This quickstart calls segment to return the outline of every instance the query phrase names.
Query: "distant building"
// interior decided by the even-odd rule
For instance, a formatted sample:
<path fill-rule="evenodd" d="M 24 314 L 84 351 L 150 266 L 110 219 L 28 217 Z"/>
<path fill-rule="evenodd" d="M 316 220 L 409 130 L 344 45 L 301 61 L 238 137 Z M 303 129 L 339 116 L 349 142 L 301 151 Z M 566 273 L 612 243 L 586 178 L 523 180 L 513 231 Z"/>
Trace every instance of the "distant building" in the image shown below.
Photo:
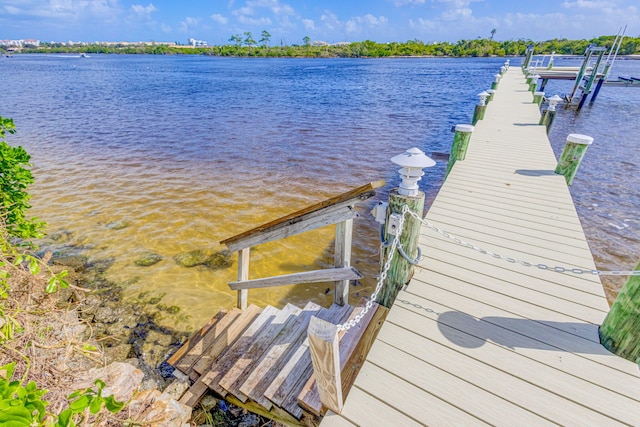
<path fill-rule="evenodd" d="M 208 45 L 206 41 L 198 40 L 191 38 L 189 38 L 188 41 L 189 45 L 193 46 L 194 47 L 203 47 Z"/>
<path fill-rule="evenodd" d="M 36 39 L 22 39 L 18 40 L 0 40 L 0 46 L 11 47 L 16 47 L 21 48 L 27 46 L 36 46 L 36 47 L 40 46 L 40 41 Z"/>

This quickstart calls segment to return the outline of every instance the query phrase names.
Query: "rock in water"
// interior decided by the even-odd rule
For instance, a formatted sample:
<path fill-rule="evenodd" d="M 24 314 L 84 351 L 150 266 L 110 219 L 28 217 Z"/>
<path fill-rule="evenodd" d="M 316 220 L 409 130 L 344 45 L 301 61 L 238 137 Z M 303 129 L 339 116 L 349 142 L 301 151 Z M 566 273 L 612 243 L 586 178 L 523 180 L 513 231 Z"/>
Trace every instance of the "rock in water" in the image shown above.
<path fill-rule="evenodd" d="M 206 260 L 205 265 L 209 268 L 214 270 L 226 268 L 231 267 L 232 263 L 233 263 L 232 259 L 231 254 L 228 250 L 223 250 L 213 254 Z"/>
<path fill-rule="evenodd" d="M 145 253 L 139 258 L 134 261 L 134 265 L 145 267 L 153 265 L 161 261 L 163 258 L 162 256 L 156 253 L 150 252 L 146 252 L 148 253 Z"/>
<path fill-rule="evenodd" d="M 196 250 L 188 252 L 182 253 L 174 256 L 174 261 L 179 265 L 183 267 L 189 268 L 204 264 L 208 260 L 208 255 L 204 251 L 200 250 Z"/>

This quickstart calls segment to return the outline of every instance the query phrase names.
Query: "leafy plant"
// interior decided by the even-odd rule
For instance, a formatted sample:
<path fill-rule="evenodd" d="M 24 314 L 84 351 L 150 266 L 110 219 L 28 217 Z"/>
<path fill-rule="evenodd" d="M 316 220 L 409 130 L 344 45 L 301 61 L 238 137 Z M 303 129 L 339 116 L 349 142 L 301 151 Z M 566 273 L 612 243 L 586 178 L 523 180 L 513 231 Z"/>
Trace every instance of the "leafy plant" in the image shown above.
<path fill-rule="evenodd" d="M 83 390 L 78 390 L 69 395 L 70 404 L 69 408 L 61 412 L 55 425 L 57 427 L 74 427 L 83 422 L 88 414 L 95 415 L 99 413 L 104 406 L 110 413 L 118 413 L 125 405 L 125 403 L 117 401 L 113 396 L 103 397 L 102 393 L 106 384 L 101 380 L 97 379 L 95 382 L 97 392 L 91 388 L 87 388 Z"/>
<path fill-rule="evenodd" d="M 46 416 L 46 407 L 49 403 L 41 398 L 48 392 L 38 388 L 35 382 L 31 381 L 24 387 L 22 381 L 16 380 L 12 380 L 15 368 L 15 361 L 0 367 L 0 425 L 10 427 L 27 427 L 41 424 Z"/>
<path fill-rule="evenodd" d="M 34 181 L 30 169 L 30 156 L 22 146 L 12 147 L 4 141 L 7 133 L 12 134 L 16 132 L 15 125 L 12 120 L 0 116 L 0 215 L 4 221 L 8 233 L 12 236 L 22 239 L 41 237 L 44 223 L 36 218 L 27 219 L 26 212 L 31 207 L 29 204 L 30 196 L 26 191 L 28 187 Z"/>
<path fill-rule="evenodd" d="M 53 425 L 45 422 L 46 408 L 49 404 L 43 397 L 48 391 L 37 387 L 36 383 L 31 381 L 25 386 L 21 380 L 12 380 L 15 369 L 15 361 L 0 367 L 0 425 L 7 427 L 23 427 Z M 97 379 L 95 383 L 97 391 L 90 388 L 75 391 L 68 396 L 70 402 L 69 407 L 59 414 L 53 426 L 58 427 L 75 427 L 84 421 L 88 415 L 96 415 L 104 408 L 112 413 L 117 413 L 125 406 L 125 402 L 119 402 L 112 396 L 105 397 L 101 395 L 106 384 L 101 380 Z"/>

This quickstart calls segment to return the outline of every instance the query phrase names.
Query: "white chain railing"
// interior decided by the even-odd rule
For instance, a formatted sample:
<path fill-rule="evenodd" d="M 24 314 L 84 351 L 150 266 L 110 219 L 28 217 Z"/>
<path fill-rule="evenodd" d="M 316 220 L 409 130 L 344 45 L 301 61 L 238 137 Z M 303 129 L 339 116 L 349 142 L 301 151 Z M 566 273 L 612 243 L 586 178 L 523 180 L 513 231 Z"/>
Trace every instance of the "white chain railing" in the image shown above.
<path fill-rule="evenodd" d="M 436 226 L 427 220 L 421 218 L 413 211 L 407 210 L 411 216 L 420 221 L 427 227 L 445 237 L 460 245 L 490 256 L 497 259 L 501 259 L 511 263 L 515 263 L 520 264 L 526 267 L 536 267 L 540 269 L 560 273 L 587 274 L 603 276 L 605 275 L 624 276 L 640 276 L 640 270 L 616 271 L 595 270 L 557 266 L 551 266 L 541 263 L 533 263 L 521 260 L 511 257 L 504 256 L 482 248 L 461 239 Z"/>
<path fill-rule="evenodd" d="M 381 246 L 381 250 L 390 247 L 383 269 L 380 275 L 375 289 L 363 310 L 350 320 L 337 326 L 338 331 L 346 331 L 358 324 L 364 317 L 374 304 L 377 297 L 383 286 L 394 255 L 396 251 L 410 263 L 415 264 L 421 259 L 420 252 L 416 260 L 412 260 L 401 250 L 402 246 L 399 240 L 402 233 L 406 214 L 408 213 L 427 227 L 448 239 L 460 245 L 474 250 L 480 253 L 515 264 L 516 263 L 526 267 L 536 267 L 540 269 L 560 273 L 587 274 L 603 276 L 605 275 L 624 276 L 640 276 L 640 270 L 618 271 L 613 271 L 593 270 L 578 268 L 573 268 L 558 266 L 551 266 L 541 263 L 533 263 L 501 255 L 477 246 L 471 243 L 467 242 L 448 232 L 436 226 L 427 220 L 422 218 L 416 213 L 410 210 L 407 205 L 403 205 L 402 214 L 399 220 L 397 231 L 391 244 L 383 241 Z"/>
<path fill-rule="evenodd" d="M 397 231 L 392 242 L 384 267 L 380 275 L 375 289 L 370 298 L 365 305 L 363 310 L 348 321 L 337 326 L 338 331 L 346 331 L 358 324 L 364 317 L 374 304 L 377 297 L 382 288 L 392 261 L 394 255 L 400 243 L 399 241 L 403 228 L 405 219 L 405 215 L 409 210 L 408 206 L 404 205 L 400 219 L 398 224 Z M 382 245 L 380 250 L 384 250 L 384 245 Z"/>

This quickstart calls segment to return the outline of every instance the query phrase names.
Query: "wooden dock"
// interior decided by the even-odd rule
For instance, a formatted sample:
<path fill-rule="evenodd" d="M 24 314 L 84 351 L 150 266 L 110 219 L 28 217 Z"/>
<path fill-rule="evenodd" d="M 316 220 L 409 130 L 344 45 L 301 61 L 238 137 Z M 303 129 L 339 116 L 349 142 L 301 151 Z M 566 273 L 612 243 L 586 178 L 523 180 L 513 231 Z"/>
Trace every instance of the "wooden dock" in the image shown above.
<path fill-rule="evenodd" d="M 638 365 L 607 352 L 599 343 L 598 328 L 609 308 L 598 276 L 555 272 L 504 261 L 463 246 L 424 226 L 419 239 L 423 257 L 408 287 L 399 294 L 349 394 L 340 416 L 329 411 L 320 426 L 493 425 L 564 425 L 587 426 L 640 425 L 640 371 Z M 554 173 L 556 160 L 543 126 L 538 125 L 540 115 L 519 68 L 511 67 L 502 78 L 493 100 L 487 107 L 485 118 L 476 124 L 465 159 L 456 163 L 426 216 L 426 220 L 465 241 L 492 252 L 536 264 L 596 269 L 564 177 Z"/>

